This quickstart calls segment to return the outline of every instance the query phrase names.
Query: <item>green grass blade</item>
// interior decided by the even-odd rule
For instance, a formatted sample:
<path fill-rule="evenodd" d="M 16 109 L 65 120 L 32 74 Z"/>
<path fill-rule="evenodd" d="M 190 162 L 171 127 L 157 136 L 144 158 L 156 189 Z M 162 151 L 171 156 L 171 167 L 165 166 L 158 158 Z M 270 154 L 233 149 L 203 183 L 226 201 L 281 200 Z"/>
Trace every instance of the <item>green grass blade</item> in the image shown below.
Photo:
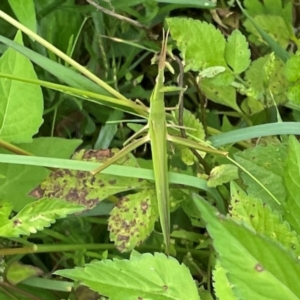
<path fill-rule="evenodd" d="M 290 134 L 299 135 L 300 133 L 300 126 L 299 122 L 286 122 L 282 123 L 273 123 L 261 125 L 254 126 L 235 130 L 210 137 L 209 140 L 214 147 L 219 147 L 228 144 L 236 143 L 242 141 L 254 138 L 265 137 L 263 136 L 282 135 L 286 135 Z"/>
<path fill-rule="evenodd" d="M 17 77 L 9 74 L 0 73 L 0 78 L 6 78 L 10 79 L 38 85 L 51 89 L 69 94 L 84 100 L 103 105 L 116 109 L 120 110 L 139 116 L 147 117 L 148 114 L 145 107 L 141 106 L 130 100 L 123 100 L 111 97 L 109 95 L 92 92 L 72 87 L 62 85 L 45 81 L 39 80 L 35 80 L 24 78 Z"/>

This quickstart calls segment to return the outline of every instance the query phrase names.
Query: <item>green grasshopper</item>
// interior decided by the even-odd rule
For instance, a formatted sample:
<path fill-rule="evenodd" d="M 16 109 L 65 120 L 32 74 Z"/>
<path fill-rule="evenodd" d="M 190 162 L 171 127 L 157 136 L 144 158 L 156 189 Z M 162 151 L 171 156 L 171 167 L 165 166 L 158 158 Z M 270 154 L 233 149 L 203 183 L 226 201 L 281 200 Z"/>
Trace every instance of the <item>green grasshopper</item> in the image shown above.
<path fill-rule="evenodd" d="M 169 254 L 170 250 L 170 215 L 169 192 L 168 166 L 167 155 L 167 141 L 193 148 L 202 151 L 225 155 L 228 153 L 201 145 L 194 141 L 179 137 L 169 135 L 167 131 L 167 125 L 164 101 L 164 72 L 166 59 L 167 45 L 167 35 L 164 35 L 158 65 L 158 75 L 156 79 L 156 84 L 150 98 L 150 105 L 148 121 L 147 125 L 141 130 L 132 136 L 130 140 L 138 136 L 143 132 L 147 131 L 147 134 L 140 138 L 132 142 L 110 159 L 92 172 L 94 174 L 103 170 L 144 143 L 150 142 L 151 146 L 154 176 L 160 221 L 164 239 L 166 253 Z"/>

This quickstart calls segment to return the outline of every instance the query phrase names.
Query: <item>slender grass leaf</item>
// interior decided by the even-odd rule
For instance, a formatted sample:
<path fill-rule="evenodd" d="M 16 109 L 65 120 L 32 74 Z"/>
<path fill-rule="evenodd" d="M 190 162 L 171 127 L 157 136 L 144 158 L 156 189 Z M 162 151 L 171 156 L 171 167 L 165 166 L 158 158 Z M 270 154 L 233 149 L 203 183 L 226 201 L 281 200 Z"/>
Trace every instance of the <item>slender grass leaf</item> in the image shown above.
<path fill-rule="evenodd" d="M 206 8 L 208 9 L 213 8 L 217 5 L 212 1 L 204 0 L 155 0 L 156 2 L 161 3 L 179 4 L 184 6 L 184 7 L 188 6 L 189 7 L 191 6 L 197 8 Z"/>
<path fill-rule="evenodd" d="M 254 126 L 248 128 L 244 128 L 235 130 L 210 137 L 209 140 L 214 147 L 219 147 L 224 145 L 255 138 L 274 135 L 286 135 L 290 134 L 299 135 L 300 133 L 300 126 L 298 122 L 284 122 L 282 123 L 273 123 Z"/>
<path fill-rule="evenodd" d="M 109 107 L 128 112 L 129 113 L 144 117 L 148 115 L 147 109 L 139 105 L 132 101 L 128 100 L 123 100 L 109 96 L 76 88 L 54 83 L 46 81 L 29 79 L 23 77 L 19 77 L 15 76 L 5 73 L 0 73 L 0 77 L 22 82 L 38 85 L 61 92 L 65 93 L 84 100 L 94 103 L 108 106 Z"/>

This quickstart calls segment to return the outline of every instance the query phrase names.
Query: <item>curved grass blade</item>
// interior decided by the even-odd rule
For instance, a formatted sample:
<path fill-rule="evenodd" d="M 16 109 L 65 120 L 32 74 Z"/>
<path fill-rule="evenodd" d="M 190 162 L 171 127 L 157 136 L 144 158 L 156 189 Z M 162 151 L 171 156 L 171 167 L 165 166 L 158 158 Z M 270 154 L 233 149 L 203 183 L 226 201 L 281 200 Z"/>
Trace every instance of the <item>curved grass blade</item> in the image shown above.
<path fill-rule="evenodd" d="M 266 136 L 277 135 L 285 135 L 289 134 L 300 135 L 300 127 L 299 122 L 285 122 L 283 123 L 273 123 L 261 125 L 253 126 L 248 128 L 244 128 L 235 130 L 210 137 L 209 140 L 214 147 L 219 147 L 228 144 L 235 143 L 249 139 L 262 137 Z"/>

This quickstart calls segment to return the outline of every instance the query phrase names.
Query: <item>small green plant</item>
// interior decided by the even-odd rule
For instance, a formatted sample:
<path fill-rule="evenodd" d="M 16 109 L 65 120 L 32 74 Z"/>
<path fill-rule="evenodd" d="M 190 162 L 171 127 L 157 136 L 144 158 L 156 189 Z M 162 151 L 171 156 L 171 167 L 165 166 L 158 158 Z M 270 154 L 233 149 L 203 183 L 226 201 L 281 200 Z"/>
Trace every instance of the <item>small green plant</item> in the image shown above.
<path fill-rule="evenodd" d="M 295 135 L 299 134 L 299 55 L 289 49 L 300 44 L 293 26 L 291 1 L 244 1 L 244 9 L 238 1 L 228 1 L 244 14 L 243 27 L 233 29 L 225 16 L 222 20 L 220 10 L 231 11 L 230 6 L 212 1 L 149 1 L 132 1 L 128 4 L 116 0 L 101 3 L 89 2 L 102 11 L 97 11 L 91 6 L 79 8 L 71 1 L 43 4 L 28 0 L 25 16 L 21 4 L 9 0 L 10 6 L 20 23 L 5 13 L 7 7 L 0 6 L 0 17 L 19 30 L 0 34 L 0 42 L 5 46 L 0 61 L 0 201 L 0 226 L 2 265 L 4 280 L 0 282 L 0 299 L 85 299 L 89 296 L 98 299 L 269 299 L 299 299 L 299 248 L 300 182 L 299 161 L 300 145 Z M 161 23 L 169 32 L 170 38 L 163 40 L 158 72 L 150 66 L 148 56 L 159 52 L 161 42 L 152 27 Z M 190 6 L 202 10 L 201 20 L 184 17 L 165 17 L 169 14 Z M 137 158 L 130 151 L 144 142 L 151 142 L 152 159 Z M 142 126 L 136 123 L 144 120 L 149 123 L 150 133 L 120 151 L 123 142 L 140 134 Z M 86 67 L 75 61 L 78 45 L 85 46 L 91 59 Z M 150 111 L 157 98 L 161 106 L 157 116 Z M 58 30 L 69 16 L 71 21 L 65 32 Z M 76 111 L 75 129 L 70 126 L 71 111 Z M 102 67 L 98 78 L 89 69 L 97 70 L 98 63 Z M 148 61 L 147 71 L 142 74 L 137 65 L 141 67 Z M 144 78 L 153 83 L 149 90 L 143 82 Z M 95 27 L 95 35 L 84 28 Z M 219 30 L 210 22 L 211 18 L 219 25 Z M 101 173 L 93 172 L 101 164 Z M 288 116 L 283 108 L 291 110 Z M 108 9 L 109 17 L 102 14 Z M 135 118 L 128 121 L 129 114 Z"/>

